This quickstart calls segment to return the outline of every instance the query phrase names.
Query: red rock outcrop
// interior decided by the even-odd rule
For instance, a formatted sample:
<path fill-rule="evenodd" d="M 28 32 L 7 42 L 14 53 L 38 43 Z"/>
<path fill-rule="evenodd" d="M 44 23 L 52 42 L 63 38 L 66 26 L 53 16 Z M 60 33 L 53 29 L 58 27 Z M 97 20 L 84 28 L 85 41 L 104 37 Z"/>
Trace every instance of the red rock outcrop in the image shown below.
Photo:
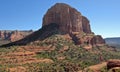
<path fill-rule="evenodd" d="M 82 35 L 78 33 L 79 34 L 73 33 L 71 34 L 70 34 L 72 38 L 76 45 L 81 45 L 86 48 L 87 46 L 87 48 L 91 48 L 95 46 L 101 46 L 105 45 L 105 40 L 99 35 L 89 34 L 85 34 L 85 33 Z"/>
<path fill-rule="evenodd" d="M 25 35 L 18 31 L 13 31 L 10 36 L 9 39 L 9 40 L 13 42 L 21 39 L 24 38 Z"/>
<path fill-rule="evenodd" d="M 91 45 L 95 46 L 98 45 L 96 46 L 100 46 L 104 44 L 105 44 L 105 40 L 99 35 L 95 35 L 97 36 L 93 36 L 93 37 L 90 42 L 91 42 Z"/>
<path fill-rule="evenodd" d="M 43 26 L 46 25 L 53 23 L 54 23 L 58 24 L 60 28 L 59 28 L 62 32 L 66 33 L 77 32 L 83 33 L 81 32 L 90 33 L 91 33 L 90 24 L 89 26 L 89 21 L 86 17 L 82 16 L 80 12 L 79 12 L 75 9 L 66 4 L 62 3 L 58 3 L 56 4 L 52 7 L 49 9 L 48 10 L 43 19 Z"/>

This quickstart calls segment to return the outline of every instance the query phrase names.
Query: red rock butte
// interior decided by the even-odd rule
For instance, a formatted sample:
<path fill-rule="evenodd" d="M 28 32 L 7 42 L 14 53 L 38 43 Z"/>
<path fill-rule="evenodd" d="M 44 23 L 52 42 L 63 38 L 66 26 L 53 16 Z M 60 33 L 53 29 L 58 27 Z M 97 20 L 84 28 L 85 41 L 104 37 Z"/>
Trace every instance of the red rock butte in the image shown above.
<path fill-rule="evenodd" d="M 94 35 L 94 34 L 91 30 L 89 20 L 74 8 L 73 8 L 70 6 L 64 3 L 57 3 L 49 9 L 48 10 L 46 14 L 45 14 L 43 18 L 43 22 L 42 26 L 44 26 L 48 25 L 52 23 L 54 23 L 58 25 L 59 25 L 59 29 L 61 32 L 70 34 L 70 35 L 75 43 L 78 44 L 85 44 L 85 43 L 89 45 L 89 46 L 86 47 L 92 47 L 93 45 L 97 46 L 95 45 L 100 45 L 105 44 L 105 42 L 103 38 L 99 35 Z"/>
<path fill-rule="evenodd" d="M 59 29 L 63 32 L 67 33 L 76 32 L 80 32 L 81 33 L 82 32 L 87 33 L 91 33 L 91 31 L 89 21 L 85 16 L 81 15 L 80 11 L 79 13 L 75 8 L 73 8 L 70 6 L 66 4 L 62 3 L 58 3 L 56 4 L 49 9 L 48 10 L 46 14 L 44 15 L 43 22 L 42 26 L 43 24 L 43 26 L 46 25 L 53 23 L 54 23 L 58 24 L 60 28 Z"/>

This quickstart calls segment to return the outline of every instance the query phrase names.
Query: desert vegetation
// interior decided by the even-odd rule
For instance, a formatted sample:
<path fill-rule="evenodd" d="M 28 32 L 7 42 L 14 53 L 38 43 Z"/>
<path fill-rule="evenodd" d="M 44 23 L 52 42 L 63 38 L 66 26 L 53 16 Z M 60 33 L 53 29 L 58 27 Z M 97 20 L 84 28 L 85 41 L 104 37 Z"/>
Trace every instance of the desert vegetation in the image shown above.
<path fill-rule="evenodd" d="M 120 52 L 111 48 L 108 48 L 107 45 L 99 47 L 95 47 L 89 50 L 87 50 L 83 48 L 79 45 L 75 45 L 72 40 L 66 39 L 66 37 L 63 37 L 63 35 L 56 34 L 49 37 L 42 41 L 37 41 L 29 43 L 27 46 L 13 46 L 4 48 L 0 48 L 0 72 L 12 71 L 17 70 L 21 70 L 29 72 L 71 72 L 75 71 L 76 72 L 80 70 L 83 70 L 88 67 L 92 65 L 94 65 L 100 63 L 104 61 L 104 62 L 110 59 L 120 59 Z M 107 69 L 102 67 L 101 72 L 105 72 Z"/>

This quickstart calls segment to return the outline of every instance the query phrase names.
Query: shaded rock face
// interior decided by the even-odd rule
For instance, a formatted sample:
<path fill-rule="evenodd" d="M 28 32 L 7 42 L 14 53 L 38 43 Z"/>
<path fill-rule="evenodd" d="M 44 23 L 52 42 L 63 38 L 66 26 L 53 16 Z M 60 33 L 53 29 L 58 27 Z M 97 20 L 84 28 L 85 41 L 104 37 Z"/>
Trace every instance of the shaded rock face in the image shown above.
<path fill-rule="evenodd" d="M 12 42 L 19 40 L 32 33 L 31 29 L 30 31 L 16 31 L 18 30 L 13 31 L 9 31 L 5 30 L 7 31 L 0 31 L 0 39 L 3 40 L 10 40 Z"/>
<path fill-rule="evenodd" d="M 90 33 L 91 33 L 90 24 L 89 26 L 89 21 L 86 17 L 82 16 L 80 12 L 79 12 L 75 9 L 66 4 L 62 3 L 58 3 L 54 5 L 54 6 L 49 9 L 48 10 L 46 14 L 44 16 L 43 21 L 43 25 L 42 23 L 43 27 L 45 25 L 51 24 L 49 23 L 54 23 L 58 24 L 60 28 L 59 28 L 62 32 L 66 33 L 77 32 L 83 33 L 81 32 Z"/>

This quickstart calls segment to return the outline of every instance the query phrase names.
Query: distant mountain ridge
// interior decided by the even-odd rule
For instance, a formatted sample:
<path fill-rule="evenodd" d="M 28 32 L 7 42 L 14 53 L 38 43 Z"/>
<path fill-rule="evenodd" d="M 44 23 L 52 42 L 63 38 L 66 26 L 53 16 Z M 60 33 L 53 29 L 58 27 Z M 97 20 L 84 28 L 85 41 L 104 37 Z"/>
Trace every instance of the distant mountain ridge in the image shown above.
<path fill-rule="evenodd" d="M 34 32 L 31 30 L 22 30 L 24 31 L 16 30 L 0 30 L 0 45 L 5 44 L 11 42 L 13 42 L 19 40 L 32 33 Z"/>
<path fill-rule="evenodd" d="M 114 37 L 112 38 L 105 38 L 106 43 L 111 46 L 113 46 L 120 47 L 120 37 Z"/>

